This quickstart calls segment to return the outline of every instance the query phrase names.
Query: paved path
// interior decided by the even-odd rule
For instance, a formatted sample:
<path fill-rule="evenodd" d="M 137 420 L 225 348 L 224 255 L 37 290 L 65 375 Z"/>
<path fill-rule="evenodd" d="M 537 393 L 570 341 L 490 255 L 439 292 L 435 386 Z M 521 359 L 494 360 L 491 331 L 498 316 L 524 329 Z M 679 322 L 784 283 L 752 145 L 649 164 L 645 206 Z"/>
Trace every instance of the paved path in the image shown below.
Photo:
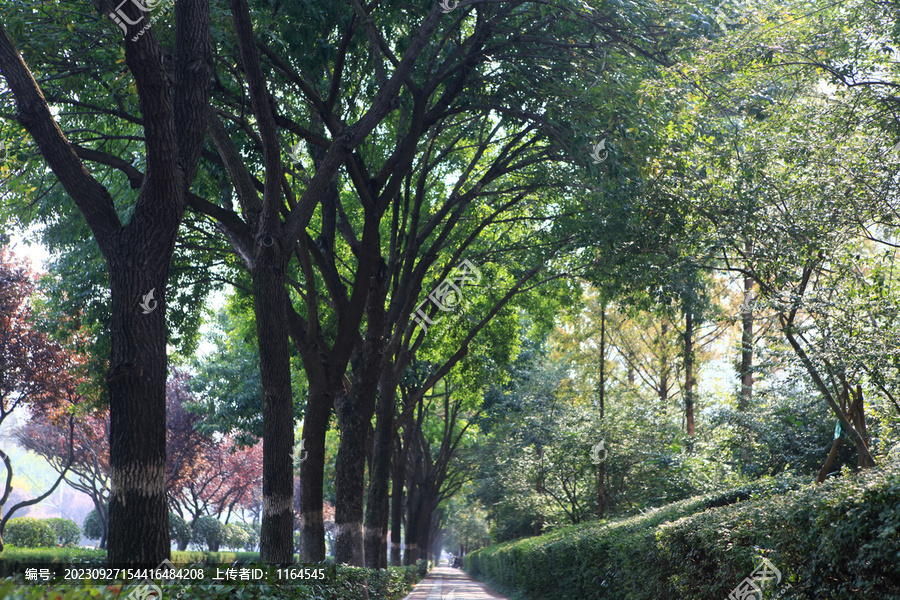
<path fill-rule="evenodd" d="M 404 600 L 507 600 L 505 596 L 498 594 L 485 584 L 475 581 L 461 569 L 442 566 L 433 569 L 425 579 L 420 582 Z"/>

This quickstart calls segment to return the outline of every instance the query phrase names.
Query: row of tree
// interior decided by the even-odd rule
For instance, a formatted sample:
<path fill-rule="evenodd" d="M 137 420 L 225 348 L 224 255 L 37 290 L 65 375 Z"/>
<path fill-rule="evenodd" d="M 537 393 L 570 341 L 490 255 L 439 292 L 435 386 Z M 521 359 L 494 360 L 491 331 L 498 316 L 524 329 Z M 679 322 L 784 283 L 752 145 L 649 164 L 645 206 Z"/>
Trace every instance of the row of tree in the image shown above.
<path fill-rule="evenodd" d="M 786 7 L 746 6 L 726 21 L 713 3 L 593 2 L 470 1 L 449 12 L 432 3 L 229 2 L 228 10 L 204 0 L 179 0 L 172 15 L 149 12 L 138 0 L 118 8 L 104 0 L 89 14 L 74 0 L 8 15 L 0 31 L 0 67 L 18 113 L 20 168 L 8 171 L 4 215 L 42 226 L 43 240 L 59 251 L 55 268 L 66 275 L 49 288 L 53 308 L 87 323 L 94 357 L 111 356 L 99 389 L 108 390 L 111 488 L 109 560 L 154 563 L 168 556 L 165 393 L 169 341 L 183 358 L 194 353 L 203 300 L 213 287 L 231 284 L 238 321 L 234 338 L 259 356 L 259 392 L 235 399 L 214 392 L 225 371 L 207 372 L 215 426 L 231 436 L 253 432 L 263 439 L 261 555 L 264 561 L 290 562 L 293 548 L 295 416 L 303 418 L 299 490 L 302 560 L 324 559 L 326 454 L 332 414 L 341 435 L 334 460 L 335 554 L 339 562 L 385 566 L 387 531 L 397 541 L 404 528 L 407 561 L 430 554 L 444 513 L 441 506 L 468 478 L 454 458 L 468 435 L 480 432 L 482 390 L 499 381 L 528 338 L 549 330 L 557 313 L 579 295 L 578 274 L 597 286 L 601 333 L 612 304 L 654 313 L 661 341 L 679 331 L 685 432 L 695 437 L 697 349 L 711 328 L 715 272 L 736 274 L 747 296 L 741 312 L 741 403 L 751 405 L 760 308 L 769 316 L 856 448 L 862 466 L 872 465 L 860 402 L 848 393 L 864 383 L 896 398 L 889 331 L 893 306 L 882 301 L 891 285 L 896 166 L 870 132 L 897 133 L 891 62 L 878 46 L 897 38 L 880 5 L 864 0 L 838 6 L 799 1 Z M 642 345 L 659 347 L 659 363 L 670 364 L 672 347 L 635 340 L 617 345 L 631 378 L 647 379 L 665 406 L 675 377 L 666 367 L 653 378 L 634 357 Z M 602 332 L 596 385 L 599 419 L 606 420 L 607 337 Z M 118 11 L 131 26 L 124 39 L 106 15 Z M 151 15 L 155 27 L 131 38 Z M 597 140 L 610 141 L 602 158 Z M 855 163 L 835 159 L 852 152 Z"/>
<path fill-rule="evenodd" d="M 203 0 L 181 0 L 164 19 L 137 1 L 120 6 L 101 0 L 90 14 L 78 3 L 36 4 L 5 16 L 0 35 L 0 68 L 16 105 L 22 150 L 34 158 L 12 176 L 6 202 L 34 208 L 22 213 L 46 226 L 44 240 L 58 248 L 84 246 L 73 234 L 86 223 L 96 244 L 64 260 L 90 263 L 90 294 L 66 296 L 92 306 L 99 348 L 108 348 L 110 359 L 105 375 L 110 411 L 110 562 L 157 562 L 169 555 L 165 477 L 165 403 L 167 316 L 190 343 L 191 333 L 193 306 L 217 279 L 231 281 L 252 298 L 263 395 L 263 482 L 262 559 L 275 562 L 291 561 L 293 416 L 291 355 L 299 356 L 308 383 L 302 440 L 309 457 L 301 464 L 302 558 L 324 559 L 323 482 L 325 440 L 330 412 L 335 409 L 341 433 L 335 476 L 337 561 L 363 564 L 367 539 L 369 563 L 383 563 L 392 450 L 398 419 L 412 419 L 417 405 L 511 309 L 515 298 L 559 273 L 552 259 L 569 246 L 569 232 L 543 226 L 548 218 L 573 212 L 565 187 L 572 165 L 583 165 L 588 138 L 609 128 L 614 113 L 591 116 L 616 91 L 594 87 L 591 77 L 623 66 L 639 77 L 633 56 L 659 61 L 671 37 L 657 25 L 665 15 L 655 5 L 634 5 L 626 16 L 609 7 L 475 1 L 447 15 L 436 3 L 254 3 L 232 0 L 227 13 Z M 430 289 L 466 257 L 485 275 L 473 306 L 439 337 L 417 328 L 412 315 Z M 408 388 L 405 412 L 396 412 L 400 381 L 420 351 L 431 352 L 431 372 Z M 366 433 L 376 413 L 373 461 L 365 490 Z M 427 530 L 431 512 L 406 516 L 408 530 Z M 106 15 L 120 13 L 116 23 L 137 23 L 123 33 Z M 80 224 L 65 233 L 55 226 L 65 220 Z M 440 307 L 430 304 L 424 310 L 433 322 Z M 151 17 L 155 27 L 133 36 Z M 45 183 L 45 163 L 56 177 Z"/>

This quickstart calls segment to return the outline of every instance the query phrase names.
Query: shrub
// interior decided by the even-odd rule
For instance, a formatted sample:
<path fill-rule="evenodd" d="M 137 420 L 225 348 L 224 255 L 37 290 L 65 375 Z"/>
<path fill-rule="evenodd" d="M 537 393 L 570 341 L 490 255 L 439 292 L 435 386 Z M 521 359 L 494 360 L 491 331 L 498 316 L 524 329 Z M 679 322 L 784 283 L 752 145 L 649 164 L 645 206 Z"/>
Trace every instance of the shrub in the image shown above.
<path fill-rule="evenodd" d="M 385 569 L 367 569 L 368 575 L 368 585 L 370 600 L 390 600 L 403 598 L 412 588 L 417 578 L 418 565 L 403 567 L 389 567 Z"/>
<path fill-rule="evenodd" d="M 75 522 L 69 519 L 61 518 L 50 518 L 42 520 L 49 525 L 54 532 L 57 545 L 63 547 L 69 547 L 77 545 L 81 536 L 81 530 Z"/>
<path fill-rule="evenodd" d="M 760 564 L 763 555 L 782 572 L 781 588 L 791 585 L 789 597 L 867 600 L 900 600 L 900 550 L 896 542 L 900 524 L 900 467 L 890 465 L 819 485 L 776 482 L 680 502 L 629 519 L 572 526 L 549 534 L 481 549 L 465 557 L 465 568 L 472 574 L 489 580 L 497 589 L 530 600 L 592 600 L 624 598 L 631 600 L 722 600 Z"/>
<path fill-rule="evenodd" d="M 243 549 L 249 551 L 253 551 L 256 547 L 258 543 L 258 536 L 251 525 L 243 523 L 238 524 L 228 524 L 224 525 L 222 544 L 228 547 L 236 550 Z"/>
<path fill-rule="evenodd" d="M 419 559 L 416 563 L 416 570 L 417 574 L 420 579 L 425 578 L 430 570 L 431 570 L 431 566 L 429 562 L 423 559 Z"/>
<path fill-rule="evenodd" d="M 46 522 L 36 519 L 24 517 L 10 519 L 3 532 L 4 543 L 23 548 L 55 547 L 57 545 L 55 532 Z"/>
<path fill-rule="evenodd" d="M 252 581 L 221 582 L 215 580 L 216 566 L 207 566 L 206 575 L 202 580 L 177 585 L 177 597 L 181 600 L 229 600 L 233 598 L 290 598 L 296 600 L 358 600 L 368 586 L 370 600 L 402 600 L 416 580 L 416 566 L 396 567 L 380 570 L 346 566 L 320 564 L 326 571 L 326 578 L 265 584 Z M 92 586 L 89 582 L 75 587 L 70 584 L 56 585 L 35 585 L 29 582 L 23 585 L 20 576 L 19 580 L 0 580 L 0 598 L 14 598 L 22 600 L 44 600 L 48 598 L 91 598 L 97 600 L 122 600 L 136 588 L 111 585 Z M 78 565 L 103 566 L 104 551 L 89 551 L 81 558 L 82 549 L 68 549 L 60 548 L 31 550 L 11 548 L 9 557 L 6 550 L 0 556 L 0 576 L 16 570 L 21 571 L 21 563 L 65 563 Z M 209 565 L 225 559 L 233 566 L 241 566 L 241 559 L 247 559 L 248 566 L 259 566 L 258 556 L 245 553 L 232 553 L 172 552 L 172 561 L 177 565 L 193 563 L 205 558 L 210 560 Z"/>
<path fill-rule="evenodd" d="M 59 548 L 55 547 L 39 548 L 22 548 L 7 546 L 0 555 L 0 577 L 10 576 L 16 573 L 22 574 L 22 566 L 28 563 L 46 565 L 51 564 L 56 565 L 105 566 L 107 553 L 103 550 L 74 547 Z"/>
<path fill-rule="evenodd" d="M 86 538 L 93 540 L 99 540 L 102 536 L 103 530 L 101 521 L 96 509 L 92 509 L 86 516 L 82 526 L 82 530 Z"/>
<path fill-rule="evenodd" d="M 212 552 L 216 552 L 223 540 L 224 528 L 224 524 L 217 519 L 209 516 L 200 516 L 194 524 L 193 530 L 192 541 L 199 546 L 204 544 Z"/>
<path fill-rule="evenodd" d="M 179 544 L 183 542 L 186 546 L 192 540 L 192 530 L 189 524 L 180 516 L 173 512 L 169 512 L 169 530 L 171 542 Z"/>

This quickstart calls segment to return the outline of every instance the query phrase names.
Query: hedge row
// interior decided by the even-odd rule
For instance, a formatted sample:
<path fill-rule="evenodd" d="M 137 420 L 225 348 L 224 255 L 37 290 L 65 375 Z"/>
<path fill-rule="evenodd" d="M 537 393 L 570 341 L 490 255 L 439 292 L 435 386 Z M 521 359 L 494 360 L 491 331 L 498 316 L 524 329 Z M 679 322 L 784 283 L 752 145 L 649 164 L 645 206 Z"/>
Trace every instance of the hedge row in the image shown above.
<path fill-rule="evenodd" d="M 75 546 L 80 539 L 80 529 L 74 521 L 62 518 L 55 518 L 37 519 L 26 517 L 10 519 L 3 531 L 3 544 L 23 548 L 60 547 L 68 547 Z"/>
<path fill-rule="evenodd" d="M 225 582 L 213 580 L 214 574 L 210 572 L 204 581 L 181 585 L 167 585 L 157 582 L 163 589 L 163 597 L 181 600 L 220 600 L 235 598 L 249 599 L 344 600 L 357 600 L 363 596 L 362 591 L 367 588 L 370 600 L 399 600 L 406 596 L 418 580 L 427 574 L 428 566 L 423 560 L 416 565 L 407 567 L 392 567 L 382 570 L 336 565 L 333 577 L 327 579 L 277 583 L 269 585 L 252 582 Z M 49 597 L 63 600 L 87 598 L 94 600 L 122 600 L 131 596 L 142 582 L 124 582 L 113 585 L 86 584 L 51 586 L 24 583 L 20 573 L 15 580 L 8 578 L 0 581 L 0 598 L 12 600 L 44 600 Z M 33 562 L 32 557 L 42 562 L 65 562 L 69 564 L 101 566 L 105 563 L 105 551 L 88 551 L 82 556 L 67 555 L 65 560 L 59 560 L 62 556 L 49 556 L 50 549 L 26 551 L 34 556 L 25 556 L 25 551 L 12 552 L 17 556 L 3 554 L 8 567 L 14 562 Z M 173 552 L 173 560 L 180 565 L 183 553 Z M 61 555 L 64 550 L 57 549 L 56 555 Z M 241 563 L 253 567 L 253 563 Z"/>
<path fill-rule="evenodd" d="M 831 600 L 900 600 L 900 467 L 895 465 L 833 480 L 821 485 L 775 484 L 755 493 L 744 491 L 682 501 L 627 520 L 570 527 L 547 535 L 485 548 L 466 556 L 465 567 L 472 575 L 486 580 L 514 600 L 720 600 L 727 597 L 766 558 L 781 572 L 781 583 L 769 582 L 767 597 Z"/>

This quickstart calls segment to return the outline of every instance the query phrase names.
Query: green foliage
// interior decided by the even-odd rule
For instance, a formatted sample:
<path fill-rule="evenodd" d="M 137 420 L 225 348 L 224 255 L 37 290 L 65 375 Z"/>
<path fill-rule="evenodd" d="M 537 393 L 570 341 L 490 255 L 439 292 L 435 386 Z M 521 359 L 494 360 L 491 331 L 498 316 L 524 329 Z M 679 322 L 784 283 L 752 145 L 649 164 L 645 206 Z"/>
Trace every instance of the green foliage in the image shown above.
<path fill-rule="evenodd" d="M 204 581 L 185 585 L 160 583 L 166 597 L 176 597 L 180 600 L 204 600 L 240 598 L 264 600 L 294 599 L 299 600 L 359 600 L 363 589 L 368 589 L 370 600 L 402 600 L 421 577 L 422 569 L 419 564 L 407 567 L 392 567 L 382 570 L 336 565 L 324 580 L 306 580 L 302 582 L 279 582 L 270 584 L 246 581 L 224 583 L 212 580 L 216 572 L 207 570 Z M 82 585 L 39 586 L 23 582 L 20 573 L 17 579 L 9 578 L 0 582 L 0 598 L 21 600 L 43 600 L 49 597 L 64 600 L 87 597 L 102 600 L 121 599 L 133 591 L 138 582 L 124 582 L 114 585 L 103 585 L 87 582 Z M 5 550 L 0 559 L 0 574 L 9 575 L 17 567 L 16 562 L 46 563 L 100 566 L 105 558 L 105 551 L 94 551 L 95 556 L 79 555 L 72 551 L 63 558 L 62 549 L 57 549 L 56 556 L 51 556 L 48 550 L 38 557 L 38 550 L 17 553 L 8 554 Z M 228 563 L 235 566 L 258 566 L 258 553 L 194 553 L 172 552 L 172 562 L 178 565 L 194 563 L 186 559 L 222 557 L 228 556 Z M 208 564 L 219 564 L 211 560 Z"/>
<path fill-rule="evenodd" d="M 213 517 L 207 516 L 200 516 L 193 525 L 193 533 L 191 541 L 198 545 L 205 544 L 210 551 L 214 551 L 224 541 L 225 531 L 225 524 Z"/>
<path fill-rule="evenodd" d="M 719 460 L 742 475 L 754 478 L 786 472 L 811 478 L 816 476 L 831 446 L 834 427 L 834 417 L 820 398 L 781 386 L 774 392 L 767 391 L 758 395 L 751 409 L 743 412 L 729 407 L 723 407 L 711 410 L 708 415 Z M 855 465 L 856 456 L 849 443 L 844 445 L 834 467 L 838 472 L 843 464 Z"/>
<path fill-rule="evenodd" d="M 178 564 L 192 564 L 196 563 L 213 564 L 226 564 L 238 562 L 243 563 L 259 562 L 259 552 L 213 552 L 201 550 L 191 551 L 180 551 L 172 550 L 172 562 Z"/>
<path fill-rule="evenodd" d="M 42 564 L 65 565 L 76 564 L 86 566 L 102 566 L 106 564 L 107 551 L 103 550 L 76 547 L 50 548 L 19 548 L 6 545 L 0 555 L 0 576 L 4 577 L 9 576 L 20 570 L 21 564 Z"/>
<path fill-rule="evenodd" d="M 4 543 L 21 548 L 31 548 L 52 547 L 57 545 L 56 535 L 53 528 L 46 521 L 27 517 L 20 517 L 9 520 L 3 532 Z"/>
<path fill-rule="evenodd" d="M 170 539 L 173 544 L 177 544 L 182 542 L 189 543 L 192 537 L 192 530 L 189 524 L 179 515 L 170 511 L 169 514 L 169 527 Z"/>
<path fill-rule="evenodd" d="M 683 501 L 626 520 L 569 527 L 546 535 L 482 549 L 465 557 L 465 568 L 472 574 L 490 581 L 497 589 L 510 591 L 516 600 L 591 600 L 625 598 L 636 600 L 666 598 L 673 600 L 712 600 L 726 597 L 759 563 L 763 555 L 782 572 L 782 586 L 791 584 L 791 591 L 804 597 L 879 600 L 900 598 L 900 553 L 895 542 L 900 520 L 896 507 L 900 499 L 900 465 L 833 480 L 822 485 L 798 485 L 795 480 L 772 480 L 764 485 Z"/>
<path fill-rule="evenodd" d="M 258 534 L 251 525 L 244 523 L 236 524 L 224 524 L 222 543 L 225 546 L 236 549 L 244 549 L 248 551 L 254 550 L 258 544 L 259 538 Z"/>
<path fill-rule="evenodd" d="M 61 518 L 50 518 L 42 520 L 49 525 L 54 532 L 57 544 L 62 547 L 69 547 L 77 545 L 80 539 L 81 530 L 75 522 L 69 519 Z"/>
<path fill-rule="evenodd" d="M 467 553 L 479 548 L 490 542 L 488 521 L 486 512 L 482 506 L 467 495 L 460 494 L 448 501 L 445 509 L 446 521 L 445 528 L 444 547 L 456 554 L 461 546 Z"/>
<path fill-rule="evenodd" d="M 418 559 L 415 566 L 417 575 L 420 579 L 426 577 L 432 566 L 429 562 L 423 559 Z"/>
<path fill-rule="evenodd" d="M 99 540 L 102 536 L 102 523 L 96 509 L 92 509 L 86 516 L 83 523 L 82 529 L 85 536 L 86 537 L 91 540 Z"/>

